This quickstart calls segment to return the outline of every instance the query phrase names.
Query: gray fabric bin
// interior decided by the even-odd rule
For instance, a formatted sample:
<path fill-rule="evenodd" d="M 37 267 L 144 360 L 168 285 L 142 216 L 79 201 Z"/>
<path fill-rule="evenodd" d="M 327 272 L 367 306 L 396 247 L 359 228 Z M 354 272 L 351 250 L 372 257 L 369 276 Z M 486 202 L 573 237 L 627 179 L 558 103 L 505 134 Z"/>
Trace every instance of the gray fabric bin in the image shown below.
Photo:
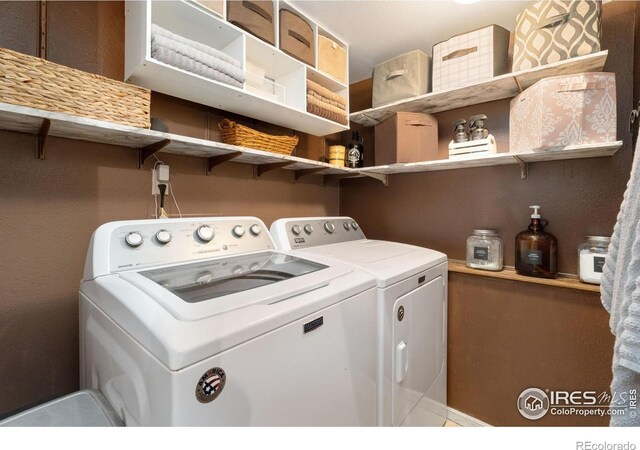
<path fill-rule="evenodd" d="M 99 427 L 123 426 L 122 421 L 102 394 L 93 390 L 83 390 L 51 401 L 14 415 L 0 422 L 0 426 L 15 427 Z"/>
<path fill-rule="evenodd" d="M 420 50 L 417 50 L 404 54 L 379 64 L 375 66 L 373 73 L 372 106 L 375 107 L 403 99 L 425 94 L 429 92 L 430 82 L 430 57 Z"/>

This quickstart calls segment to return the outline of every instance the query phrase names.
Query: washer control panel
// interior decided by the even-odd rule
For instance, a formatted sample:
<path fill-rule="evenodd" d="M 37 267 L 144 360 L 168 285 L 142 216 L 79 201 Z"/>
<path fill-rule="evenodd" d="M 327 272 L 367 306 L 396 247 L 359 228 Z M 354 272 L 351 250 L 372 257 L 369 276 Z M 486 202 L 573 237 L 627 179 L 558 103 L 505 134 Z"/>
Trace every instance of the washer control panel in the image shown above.
<path fill-rule="evenodd" d="M 355 220 L 349 217 L 313 217 L 311 218 L 288 218 L 278 220 L 272 224 L 270 231 L 279 248 L 287 250 L 305 248 L 363 239 L 367 239 Z"/>
<path fill-rule="evenodd" d="M 93 241 L 106 238 L 105 233 L 108 233 L 110 272 L 116 272 L 169 264 L 193 261 L 218 256 L 227 256 L 276 249 L 269 233 L 263 231 L 265 225 L 260 219 L 249 217 L 229 218 L 163 219 L 119 222 L 107 224 L 97 230 Z M 100 230 L 107 225 L 110 230 Z"/>

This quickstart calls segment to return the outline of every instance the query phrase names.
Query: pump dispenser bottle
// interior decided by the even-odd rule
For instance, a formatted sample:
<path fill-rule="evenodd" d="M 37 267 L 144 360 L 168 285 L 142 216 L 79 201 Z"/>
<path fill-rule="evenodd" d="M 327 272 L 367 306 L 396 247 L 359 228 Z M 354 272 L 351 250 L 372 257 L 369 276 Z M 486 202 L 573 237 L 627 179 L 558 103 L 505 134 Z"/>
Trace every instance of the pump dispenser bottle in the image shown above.
<path fill-rule="evenodd" d="M 515 257 L 516 270 L 518 274 L 535 277 L 548 278 L 556 278 L 557 274 L 557 239 L 551 234 L 543 230 L 548 225 L 548 221 L 540 216 L 539 212 L 540 206 L 535 205 L 529 207 L 534 210 L 531 216 L 531 222 L 527 230 L 523 231 L 516 236 L 515 243 L 516 252 Z"/>

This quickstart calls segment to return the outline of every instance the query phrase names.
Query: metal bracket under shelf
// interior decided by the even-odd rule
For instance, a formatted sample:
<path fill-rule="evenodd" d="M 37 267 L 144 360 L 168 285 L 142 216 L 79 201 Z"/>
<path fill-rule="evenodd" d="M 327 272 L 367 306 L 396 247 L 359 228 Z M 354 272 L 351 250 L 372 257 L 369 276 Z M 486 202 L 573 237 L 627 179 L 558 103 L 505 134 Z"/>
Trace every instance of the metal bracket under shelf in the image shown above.
<path fill-rule="evenodd" d="M 242 155 L 244 152 L 236 151 L 238 152 L 233 152 L 225 154 L 209 157 L 205 159 L 205 174 L 209 176 L 214 167 L 215 167 L 226 162 L 232 161 L 234 159 Z"/>
<path fill-rule="evenodd" d="M 148 158 L 157 152 L 171 143 L 171 139 L 164 139 L 164 140 L 154 143 L 138 149 L 138 156 L 137 165 L 138 169 L 142 169 L 145 161 Z"/>
<path fill-rule="evenodd" d="M 320 167 L 318 168 L 302 169 L 298 170 L 294 170 L 294 182 L 298 180 L 299 178 L 310 175 L 317 174 L 320 172 L 327 170 L 328 169 L 324 167 Z M 324 185 L 324 180 L 323 183 Z"/>
<path fill-rule="evenodd" d="M 286 167 L 296 163 L 294 162 L 279 162 L 275 163 L 270 163 L 264 164 L 254 165 L 254 179 L 259 177 L 266 172 Z"/>
<path fill-rule="evenodd" d="M 521 179 L 527 179 L 528 175 L 528 163 L 524 161 L 519 157 L 515 155 L 514 156 L 514 157 L 517 161 L 520 167 L 521 173 Z"/>
<path fill-rule="evenodd" d="M 45 159 L 45 143 L 48 136 L 49 131 L 51 124 L 51 120 L 44 118 L 40 127 L 37 134 L 37 141 L 36 158 L 43 160 Z"/>
<path fill-rule="evenodd" d="M 381 182 L 385 187 L 389 187 L 389 176 L 386 174 L 370 173 L 365 171 L 361 171 L 360 174 L 361 175 L 375 179 Z"/>

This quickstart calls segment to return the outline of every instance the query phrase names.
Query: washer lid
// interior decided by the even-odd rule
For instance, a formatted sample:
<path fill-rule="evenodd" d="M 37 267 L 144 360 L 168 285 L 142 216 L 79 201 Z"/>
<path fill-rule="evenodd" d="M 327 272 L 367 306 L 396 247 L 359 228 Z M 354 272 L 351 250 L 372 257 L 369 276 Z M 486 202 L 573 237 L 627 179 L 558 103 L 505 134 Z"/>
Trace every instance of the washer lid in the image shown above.
<path fill-rule="evenodd" d="M 314 247 L 294 251 L 298 254 L 319 255 L 331 258 L 359 268 L 375 276 L 379 287 L 385 287 L 446 261 L 446 255 L 436 251 L 411 245 L 385 241 L 363 239 L 361 240 Z"/>

